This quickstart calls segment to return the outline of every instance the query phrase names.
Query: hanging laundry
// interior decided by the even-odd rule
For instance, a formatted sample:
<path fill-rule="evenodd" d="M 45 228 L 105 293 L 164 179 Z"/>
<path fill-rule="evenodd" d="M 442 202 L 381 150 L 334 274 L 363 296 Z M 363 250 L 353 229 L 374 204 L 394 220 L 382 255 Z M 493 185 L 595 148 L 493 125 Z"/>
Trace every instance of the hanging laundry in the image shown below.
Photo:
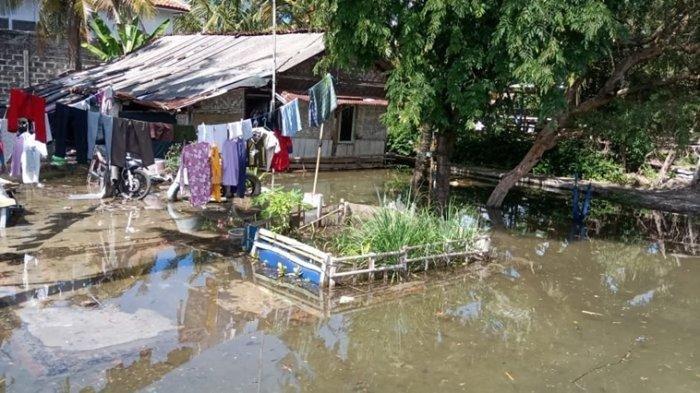
<path fill-rule="evenodd" d="M 197 137 L 198 142 L 205 142 L 216 145 L 220 150 L 223 145 L 223 142 L 228 139 L 228 123 L 224 124 L 208 125 L 202 124 L 200 125 L 197 132 L 198 138 Z"/>
<path fill-rule="evenodd" d="M 105 145 L 107 154 L 107 158 L 111 156 L 112 133 L 114 120 L 111 116 L 104 115 L 99 112 L 90 111 L 88 114 L 88 125 L 87 129 L 88 135 L 88 157 L 91 158 L 94 153 L 95 144 Z"/>
<path fill-rule="evenodd" d="M 4 146 L 1 140 L 0 141 L 0 174 L 2 174 L 4 173 L 6 168 L 5 161 Z"/>
<path fill-rule="evenodd" d="M 245 140 L 239 139 L 226 141 L 222 152 L 223 166 L 223 172 L 222 185 L 229 187 L 236 187 L 237 195 L 242 198 L 245 192 L 245 185 L 248 160 L 248 154 Z"/>
<path fill-rule="evenodd" d="M 22 182 L 26 184 L 34 184 L 39 183 L 40 162 L 41 158 L 47 156 L 46 144 L 37 140 L 35 134 L 29 132 L 25 132 L 18 137 L 23 139 L 22 140 L 21 166 Z"/>
<path fill-rule="evenodd" d="M 53 141 L 53 136 L 51 127 L 49 119 L 48 113 L 45 113 L 44 117 L 45 117 L 46 140 L 45 144 L 46 143 L 49 143 Z"/>
<path fill-rule="evenodd" d="M 209 157 L 210 144 L 206 142 L 201 142 L 190 144 L 184 147 L 181 157 L 181 163 L 179 171 L 180 185 L 180 189 L 184 191 L 184 177 L 186 173 L 190 191 L 190 202 L 193 206 L 198 207 L 204 206 L 209 200 L 211 195 L 211 169 Z"/>
<path fill-rule="evenodd" d="M 108 87 L 101 90 L 98 96 L 100 100 L 100 112 L 104 115 L 115 117 L 118 116 L 118 107 L 115 100 L 115 96 L 114 91 L 112 87 Z"/>
<path fill-rule="evenodd" d="M 293 137 L 302 129 L 300 115 L 298 98 L 284 105 L 279 108 L 279 113 L 282 135 L 286 137 Z"/>
<path fill-rule="evenodd" d="M 211 192 L 211 196 L 214 201 L 219 202 L 221 201 L 222 193 L 221 194 L 222 188 L 222 159 L 221 154 L 217 146 L 213 145 L 211 148 L 210 160 L 211 164 L 211 181 L 212 185 Z M 225 141 L 224 146 L 225 144 L 230 141 Z"/>
<path fill-rule="evenodd" d="M 88 112 L 83 110 L 57 103 L 54 118 L 54 125 L 52 129 L 54 136 L 55 150 L 54 155 L 58 157 L 65 158 L 68 143 L 72 143 L 76 150 L 77 160 L 79 164 L 87 164 L 88 138 L 87 124 L 88 122 Z"/>
<path fill-rule="evenodd" d="M 278 172 L 283 172 L 287 171 L 290 165 L 290 161 L 289 156 L 292 152 L 292 141 L 290 137 L 284 136 L 278 131 L 275 131 L 275 136 L 278 141 L 279 147 L 278 151 L 276 151 L 272 159 L 272 169 Z"/>
<path fill-rule="evenodd" d="M 46 106 L 44 98 L 27 93 L 20 89 L 10 89 L 9 106 L 7 110 L 8 129 L 12 132 L 17 132 L 18 128 L 18 120 L 23 117 L 33 122 L 37 140 L 45 143 L 47 141 L 46 136 L 46 127 L 45 123 L 46 115 Z"/>
<path fill-rule="evenodd" d="M 17 135 L 8 131 L 7 124 L 8 126 L 7 119 L 0 119 L 0 141 L 3 145 L 4 161 L 6 163 L 10 162 L 12 156 L 15 142 Z"/>
<path fill-rule="evenodd" d="M 229 129 L 228 139 L 233 140 L 231 139 L 242 138 L 243 136 L 242 125 L 242 121 L 237 121 L 239 122 L 234 122 L 228 123 L 228 131 Z"/>
<path fill-rule="evenodd" d="M 337 106 L 337 98 L 333 84 L 332 77 L 330 74 L 326 74 L 322 80 L 308 90 L 309 100 L 309 123 L 311 127 L 315 127 L 319 126 L 329 118 Z"/>
<path fill-rule="evenodd" d="M 252 122 L 250 119 L 246 119 L 241 122 L 242 136 L 243 140 L 246 141 L 252 138 L 253 136 L 253 129 Z"/>
<path fill-rule="evenodd" d="M 174 138 L 173 124 L 164 123 L 160 122 L 153 122 L 149 124 L 150 135 L 152 139 L 164 142 L 173 142 Z"/>
<path fill-rule="evenodd" d="M 21 158 L 23 151 L 23 144 L 24 138 L 20 135 L 15 135 L 14 138 L 15 138 L 14 147 L 12 153 L 11 169 L 10 173 L 11 177 L 16 178 L 20 178 L 22 169 L 21 168 Z"/>
<path fill-rule="evenodd" d="M 257 168 L 266 168 L 267 166 L 265 151 L 266 133 L 258 131 L 254 131 L 254 136 L 247 141 L 248 161 L 252 164 L 251 165 Z"/>
<path fill-rule="evenodd" d="M 114 118 L 112 134 L 111 160 L 111 164 L 123 168 L 126 164 L 126 154 L 129 153 L 140 158 L 144 166 L 149 166 L 154 163 L 153 148 L 151 143 L 149 125 L 145 122 L 134 120 L 118 118 Z"/>

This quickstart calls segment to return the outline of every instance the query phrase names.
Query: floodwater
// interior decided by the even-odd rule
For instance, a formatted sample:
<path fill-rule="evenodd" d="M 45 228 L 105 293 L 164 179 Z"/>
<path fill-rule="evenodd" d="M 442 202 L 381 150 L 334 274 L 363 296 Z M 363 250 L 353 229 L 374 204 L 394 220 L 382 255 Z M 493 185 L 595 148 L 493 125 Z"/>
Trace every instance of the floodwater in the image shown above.
<path fill-rule="evenodd" d="M 140 220 L 123 223 L 128 210 L 93 213 L 74 218 L 71 228 L 79 228 L 85 219 L 100 232 L 99 220 L 117 223 L 103 227 L 116 233 L 118 268 L 94 275 L 91 266 L 105 264 L 98 247 L 90 247 L 85 257 L 77 250 L 64 251 L 59 258 L 75 257 L 78 268 L 90 271 L 78 285 L 42 290 L 64 275 L 74 280 L 81 272 L 57 273 L 58 258 L 38 245 L 23 256 L 13 248 L 0 263 L 4 292 L 14 280 L 17 286 L 37 289 L 0 309 L 0 386 L 8 392 L 129 391 L 178 392 L 204 391 L 276 392 L 280 391 L 415 392 L 435 391 L 512 392 L 696 392 L 700 391 L 700 258 L 698 254 L 699 217 L 659 213 L 595 199 L 587 228 L 572 227 L 567 197 L 521 190 L 510 196 L 502 216 L 480 212 L 490 228 L 497 256 L 492 266 L 473 272 L 458 271 L 450 280 L 433 279 L 391 300 L 344 308 L 343 312 L 321 312 L 268 289 L 245 259 L 200 250 L 195 240 L 179 245 L 176 222 L 163 211 L 140 212 Z M 395 179 L 388 171 L 322 172 L 319 188 L 331 201 L 374 202 Z M 454 191 L 461 201 L 482 202 L 489 189 L 475 184 Z M 311 190 L 312 176 L 279 175 L 275 182 Z M 169 229 L 167 239 L 139 224 L 147 219 Z M 89 209 L 89 205 L 71 205 L 71 217 Z M 127 247 L 125 237 L 142 239 L 140 244 Z M 10 230 L 2 242 L 21 235 Z M 132 233 L 123 233 L 126 224 L 137 227 Z"/>

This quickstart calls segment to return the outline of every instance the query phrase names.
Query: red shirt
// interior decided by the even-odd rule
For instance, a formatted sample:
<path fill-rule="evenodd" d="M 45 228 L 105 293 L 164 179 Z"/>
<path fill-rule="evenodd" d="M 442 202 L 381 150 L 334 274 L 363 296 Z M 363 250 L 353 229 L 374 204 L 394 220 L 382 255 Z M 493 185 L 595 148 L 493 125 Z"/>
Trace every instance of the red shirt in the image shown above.
<path fill-rule="evenodd" d="M 20 89 L 11 89 L 10 94 L 9 107 L 7 110 L 8 130 L 11 132 L 17 132 L 18 128 L 18 119 L 24 117 L 33 122 L 35 127 L 36 139 L 46 144 L 45 105 L 45 99 L 41 97 L 29 94 Z"/>
<path fill-rule="evenodd" d="M 277 172 L 284 172 L 288 170 L 290 163 L 289 154 L 293 152 L 292 143 L 292 139 L 288 137 L 282 135 L 280 131 L 275 131 L 274 133 L 279 142 L 280 152 L 273 155 L 272 162 L 272 168 Z"/>

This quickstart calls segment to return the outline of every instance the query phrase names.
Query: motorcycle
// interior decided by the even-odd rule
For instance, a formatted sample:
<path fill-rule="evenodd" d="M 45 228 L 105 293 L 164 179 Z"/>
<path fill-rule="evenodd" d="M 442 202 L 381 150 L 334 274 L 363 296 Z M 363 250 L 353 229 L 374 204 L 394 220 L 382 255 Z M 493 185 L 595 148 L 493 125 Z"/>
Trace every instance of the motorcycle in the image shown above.
<path fill-rule="evenodd" d="M 96 146 L 88 171 L 87 180 L 88 192 L 96 194 L 102 194 L 105 196 L 110 196 L 119 195 L 127 199 L 133 199 L 140 200 L 146 197 L 150 192 L 152 180 L 150 175 L 141 160 L 127 154 L 126 161 L 126 166 L 122 168 L 115 167 L 114 175 L 110 169 L 105 150 L 102 146 Z"/>

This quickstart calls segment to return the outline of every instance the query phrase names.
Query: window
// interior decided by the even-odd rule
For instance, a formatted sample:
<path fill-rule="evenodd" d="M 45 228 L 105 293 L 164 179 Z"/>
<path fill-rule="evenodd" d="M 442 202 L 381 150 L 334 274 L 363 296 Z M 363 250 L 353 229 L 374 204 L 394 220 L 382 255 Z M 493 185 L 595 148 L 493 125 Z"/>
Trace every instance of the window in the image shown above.
<path fill-rule="evenodd" d="M 339 135 L 338 142 L 343 143 L 348 143 L 353 142 L 354 136 L 354 130 L 355 106 L 348 106 L 341 109 L 340 120 Z"/>

